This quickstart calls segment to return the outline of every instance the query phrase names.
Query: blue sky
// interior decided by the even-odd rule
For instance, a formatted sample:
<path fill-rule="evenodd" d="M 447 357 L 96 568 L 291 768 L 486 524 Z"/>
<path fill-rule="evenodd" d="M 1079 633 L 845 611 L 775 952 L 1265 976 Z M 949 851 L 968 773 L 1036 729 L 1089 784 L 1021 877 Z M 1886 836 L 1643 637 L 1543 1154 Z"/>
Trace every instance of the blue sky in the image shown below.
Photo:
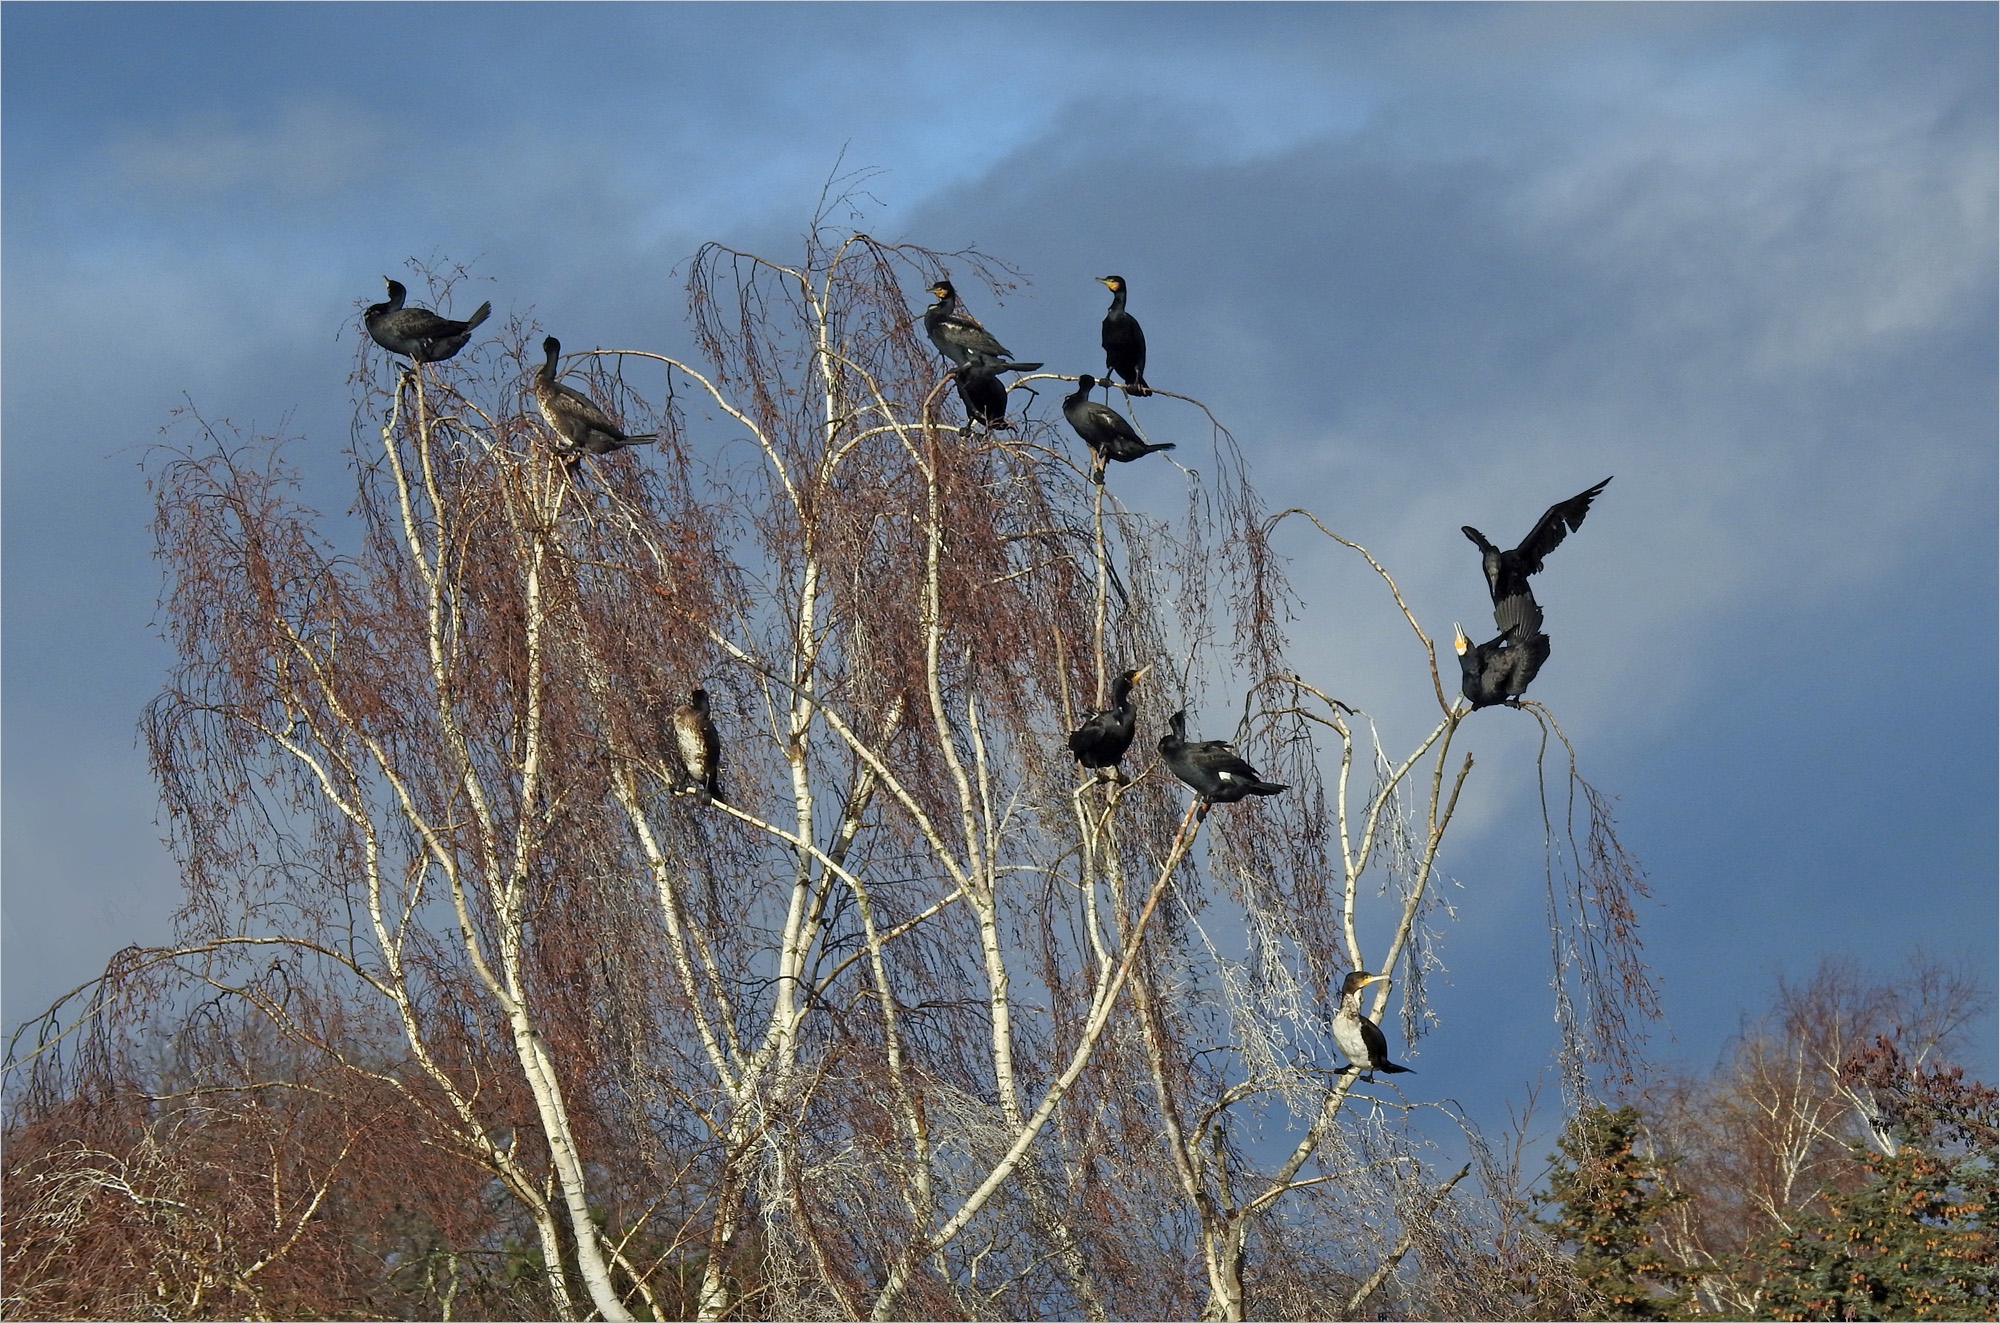
<path fill-rule="evenodd" d="M 1659 899 L 1641 918 L 1668 1012 L 1655 1053 L 1702 1066 L 1773 987 L 1831 955 L 1888 970 L 1917 945 L 1996 974 L 1996 10 L 1990 5 L 1253 6 L 11 6 L 0 9 L 5 271 L 4 512 L 4 1016 L 12 1024 L 88 976 L 121 944 L 163 939 L 178 895 L 136 726 L 172 660 L 151 622 L 159 589 L 141 461 L 177 406 L 302 438 L 289 452 L 321 509 L 342 511 L 357 311 L 409 257 L 467 262 L 465 302 L 538 319 L 567 342 L 686 351 L 682 262 L 704 239 L 787 257 L 835 165 L 875 168 L 865 229 L 946 250 L 977 243 L 1029 277 L 1005 307 L 979 308 L 1010 345 L 1062 372 L 1094 370 L 1103 273 L 1125 274 L 1152 346 L 1149 379 L 1203 398 L 1232 429 L 1272 504 L 1305 504 L 1389 565 L 1434 633 L 1486 613 L 1468 522 L 1511 544 L 1551 501 L 1618 475 L 1538 583 L 1556 651 L 1536 685 L 1608 792 Z M 1443 865 L 1460 886 L 1430 995 L 1443 1023 L 1408 1060 L 1489 1126 L 1551 1048 L 1531 719 L 1494 710 L 1467 727 L 1479 764 Z M 1299 532 L 1280 542 L 1307 607 L 1292 629 L 1299 660 L 1407 745 L 1428 723 L 1401 629 L 1351 563 Z M 1994 1078 L 1994 1020 L 1985 1018 L 1969 1056 Z"/>

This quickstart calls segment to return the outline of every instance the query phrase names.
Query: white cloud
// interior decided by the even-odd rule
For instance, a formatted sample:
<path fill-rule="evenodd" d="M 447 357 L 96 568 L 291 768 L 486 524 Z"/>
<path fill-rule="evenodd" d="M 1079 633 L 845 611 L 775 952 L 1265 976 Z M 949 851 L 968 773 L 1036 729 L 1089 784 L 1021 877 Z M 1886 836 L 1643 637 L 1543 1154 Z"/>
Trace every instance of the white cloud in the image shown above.
<path fill-rule="evenodd" d="M 1834 368 L 1890 339 L 1931 329 L 1992 289 L 1994 212 L 1991 135 L 1946 132 L 1922 121 L 1895 123 L 1829 108 L 1773 114 L 1755 125 L 1731 123 L 1689 134 L 1672 125 L 1633 123 L 1533 172 L 1510 198 L 1509 219 L 1524 234 L 1559 243 L 1606 284 L 1646 287 L 1634 333 L 1662 342 L 1707 340 L 1717 353 L 1775 375 Z"/>

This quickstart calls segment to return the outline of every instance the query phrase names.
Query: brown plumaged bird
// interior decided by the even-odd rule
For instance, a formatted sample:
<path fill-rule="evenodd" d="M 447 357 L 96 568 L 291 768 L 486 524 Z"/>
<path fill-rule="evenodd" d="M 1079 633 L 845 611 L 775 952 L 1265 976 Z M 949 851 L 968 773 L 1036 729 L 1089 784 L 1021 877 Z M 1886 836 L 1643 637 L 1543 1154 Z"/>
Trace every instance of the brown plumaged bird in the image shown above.
<path fill-rule="evenodd" d="M 577 454 L 605 455 L 623 447 L 651 443 L 658 434 L 628 435 L 608 418 L 593 400 L 556 379 L 560 344 L 555 336 L 544 339 L 545 363 L 535 374 L 533 389 L 540 412 L 549 426 L 562 439 L 557 453 L 572 462 Z"/>
<path fill-rule="evenodd" d="M 675 710 L 672 723 L 675 742 L 687 778 L 683 788 L 699 795 L 705 801 L 723 802 L 720 784 L 720 738 L 710 714 L 710 699 L 705 689 L 698 687 L 692 691 L 689 703 Z"/>

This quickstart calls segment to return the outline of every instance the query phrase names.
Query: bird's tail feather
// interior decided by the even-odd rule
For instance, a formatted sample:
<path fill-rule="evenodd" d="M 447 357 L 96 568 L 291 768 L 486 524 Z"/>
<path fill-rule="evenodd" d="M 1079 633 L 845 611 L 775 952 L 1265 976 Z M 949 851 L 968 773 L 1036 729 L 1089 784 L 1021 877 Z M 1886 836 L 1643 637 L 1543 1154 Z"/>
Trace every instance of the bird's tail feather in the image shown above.
<path fill-rule="evenodd" d="M 1410 1068 L 1393 1063 L 1385 1063 L 1375 1068 L 1379 1073 L 1416 1073 Z"/>
<path fill-rule="evenodd" d="M 490 301 L 483 303 L 464 324 L 468 330 L 481 324 L 491 315 Z"/>

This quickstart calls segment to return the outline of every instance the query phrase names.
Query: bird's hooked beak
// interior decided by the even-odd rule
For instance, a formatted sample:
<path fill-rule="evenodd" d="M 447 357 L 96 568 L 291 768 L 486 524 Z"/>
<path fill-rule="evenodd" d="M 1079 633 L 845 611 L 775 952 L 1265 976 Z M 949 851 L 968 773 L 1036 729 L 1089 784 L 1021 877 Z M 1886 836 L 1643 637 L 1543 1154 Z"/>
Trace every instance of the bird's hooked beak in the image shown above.
<path fill-rule="evenodd" d="M 1095 280 L 1115 292 L 1117 286 L 1113 278 L 1107 277 L 1096 277 Z"/>
<path fill-rule="evenodd" d="M 1387 983 L 1392 982 L 1391 975 L 1384 973 L 1371 974 L 1361 982 L 1363 987 L 1376 983 Z"/>
<path fill-rule="evenodd" d="M 1131 681 L 1135 683 L 1145 676 L 1145 674 L 1152 669 L 1153 664 L 1150 663 L 1145 666 L 1133 671 L 1131 675 Z"/>
<path fill-rule="evenodd" d="M 1470 641 L 1458 623 L 1454 621 L 1454 632 L 1455 636 L 1454 643 L 1456 653 L 1462 657 L 1470 648 Z"/>

